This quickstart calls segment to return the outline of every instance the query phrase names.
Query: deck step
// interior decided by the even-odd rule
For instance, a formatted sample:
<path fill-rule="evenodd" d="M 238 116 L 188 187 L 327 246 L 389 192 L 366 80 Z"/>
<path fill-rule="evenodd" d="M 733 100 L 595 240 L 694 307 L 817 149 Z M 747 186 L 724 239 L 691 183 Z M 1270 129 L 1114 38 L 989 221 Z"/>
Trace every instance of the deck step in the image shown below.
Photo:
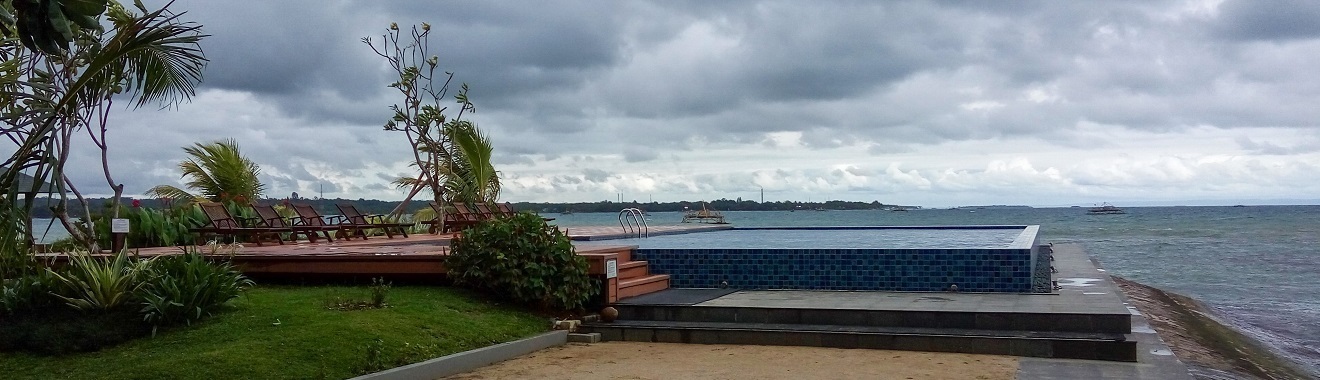
<path fill-rule="evenodd" d="M 618 320 L 612 323 L 592 323 L 583 325 L 580 331 L 601 333 L 603 340 L 680 343 L 774 345 L 926 351 L 1119 361 L 1136 361 L 1136 343 L 1124 334 L 1014 331 L 975 329 L 891 327 L 795 324 L 656 321 Z"/>
<path fill-rule="evenodd" d="M 879 310 L 871 309 L 845 309 L 781 308 L 702 306 L 615 304 L 620 320 L 668 322 L 754 323 L 912 328 L 941 328 L 1022 331 L 1125 334 L 1131 332 L 1131 317 L 1125 314 L 1092 314 L 986 311 Z"/>
<path fill-rule="evenodd" d="M 618 278 L 621 280 L 626 280 L 636 278 L 645 277 L 650 275 L 649 268 L 649 264 L 645 261 L 628 261 L 626 262 L 620 262 L 617 267 L 618 271 Z"/>
<path fill-rule="evenodd" d="M 668 275 L 648 275 L 648 276 L 630 279 L 620 279 L 618 286 L 618 298 L 621 299 L 661 291 L 669 288 L 670 278 Z"/>

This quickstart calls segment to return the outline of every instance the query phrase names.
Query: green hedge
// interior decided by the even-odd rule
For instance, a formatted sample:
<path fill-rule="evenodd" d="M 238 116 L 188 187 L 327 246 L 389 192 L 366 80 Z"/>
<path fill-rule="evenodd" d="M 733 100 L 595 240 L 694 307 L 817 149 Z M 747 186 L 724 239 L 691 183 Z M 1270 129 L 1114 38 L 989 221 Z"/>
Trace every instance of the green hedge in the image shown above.
<path fill-rule="evenodd" d="M 547 311 L 554 310 L 560 311 L 580 309 L 599 289 L 597 281 L 588 276 L 588 264 L 586 259 L 575 254 L 573 246 L 567 236 L 555 226 L 548 225 L 537 215 L 526 213 L 518 213 L 513 216 L 483 222 L 464 231 L 453 241 L 451 253 L 446 260 L 449 276 L 456 284 L 476 289 Z"/>

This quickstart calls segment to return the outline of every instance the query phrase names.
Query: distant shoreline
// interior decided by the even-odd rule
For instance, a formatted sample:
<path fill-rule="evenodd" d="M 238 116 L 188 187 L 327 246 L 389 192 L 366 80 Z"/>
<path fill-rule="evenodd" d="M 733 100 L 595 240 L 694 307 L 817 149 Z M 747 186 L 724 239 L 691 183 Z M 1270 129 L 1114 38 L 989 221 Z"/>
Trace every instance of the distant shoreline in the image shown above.
<path fill-rule="evenodd" d="M 1287 379 L 1314 378 L 1320 374 L 1311 373 L 1258 340 L 1215 319 L 1211 310 L 1193 298 L 1155 288 L 1116 276 L 1111 276 L 1133 306 L 1146 316 L 1161 338 L 1198 378 L 1218 378 L 1226 373 L 1241 377 L 1272 379 Z"/>

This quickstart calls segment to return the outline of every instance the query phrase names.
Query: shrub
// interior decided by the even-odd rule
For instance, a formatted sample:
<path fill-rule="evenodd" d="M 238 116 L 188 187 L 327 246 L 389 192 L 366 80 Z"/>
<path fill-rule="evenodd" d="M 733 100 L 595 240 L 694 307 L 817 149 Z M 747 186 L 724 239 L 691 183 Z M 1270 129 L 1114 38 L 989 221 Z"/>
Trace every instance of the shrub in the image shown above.
<path fill-rule="evenodd" d="M 62 288 L 56 295 L 73 308 L 85 311 L 106 311 L 111 310 L 135 300 L 135 293 L 141 284 L 137 278 L 143 267 L 142 261 L 132 260 L 122 252 L 107 258 L 96 258 L 85 252 L 73 252 L 69 254 L 70 263 L 67 267 L 59 271 L 48 269 L 55 277 Z"/>
<path fill-rule="evenodd" d="M 211 314 L 231 299 L 236 298 L 244 288 L 252 285 L 252 281 L 248 279 L 229 262 L 212 263 L 194 248 L 180 255 L 163 256 L 152 259 L 144 269 L 142 285 L 138 293 L 144 305 L 141 311 L 144 315 L 144 320 L 156 326 L 181 323 L 189 324 Z"/>
<path fill-rule="evenodd" d="M 192 242 L 195 236 L 189 229 L 198 225 L 206 219 L 198 207 L 189 204 L 181 206 L 158 209 L 135 206 L 121 208 L 121 217 L 129 220 L 131 225 L 130 231 L 127 237 L 127 246 L 138 248 L 184 245 Z M 98 242 L 103 247 L 111 247 L 110 220 L 111 210 L 107 208 L 93 218 Z"/>
<path fill-rule="evenodd" d="M 546 309 L 570 310 L 579 308 L 599 290 L 596 281 L 587 275 L 588 262 L 576 254 L 567 236 L 556 227 L 548 225 L 538 216 L 528 213 L 519 213 L 513 216 L 480 223 L 467 230 L 453 241 L 451 254 L 445 259 L 449 277 L 457 284 L 496 294 L 514 301 Z"/>
<path fill-rule="evenodd" d="M 29 274 L 14 278 L 0 281 L 0 315 L 20 313 L 29 310 L 51 306 L 57 304 L 59 299 L 52 294 L 58 287 L 57 283 L 58 279 L 49 271 L 35 271 Z"/>

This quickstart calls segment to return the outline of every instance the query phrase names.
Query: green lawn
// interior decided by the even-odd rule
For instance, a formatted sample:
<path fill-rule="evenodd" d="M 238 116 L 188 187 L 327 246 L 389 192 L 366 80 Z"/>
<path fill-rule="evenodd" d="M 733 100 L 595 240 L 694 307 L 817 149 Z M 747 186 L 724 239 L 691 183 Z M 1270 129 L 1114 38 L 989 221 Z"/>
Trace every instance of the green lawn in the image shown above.
<path fill-rule="evenodd" d="M 391 289 L 387 301 L 389 308 L 339 311 L 326 308 L 335 298 L 370 299 L 366 287 L 322 286 L 258 286 L 231 302 L 234 307 L 195 326 L 175 328 L 98 352 L 55 357 L 47 357 L 11 352 L 0 353 L 0 377 L 7 379 L 214 379 L 315 378 L 340 379 L 367 373 L 369 368 L 388 368 L 534 335 L 549 330 L 549 320 L 515 307 L 498 304 L 463 290 L 445 287 L 399 286 Z"/>

